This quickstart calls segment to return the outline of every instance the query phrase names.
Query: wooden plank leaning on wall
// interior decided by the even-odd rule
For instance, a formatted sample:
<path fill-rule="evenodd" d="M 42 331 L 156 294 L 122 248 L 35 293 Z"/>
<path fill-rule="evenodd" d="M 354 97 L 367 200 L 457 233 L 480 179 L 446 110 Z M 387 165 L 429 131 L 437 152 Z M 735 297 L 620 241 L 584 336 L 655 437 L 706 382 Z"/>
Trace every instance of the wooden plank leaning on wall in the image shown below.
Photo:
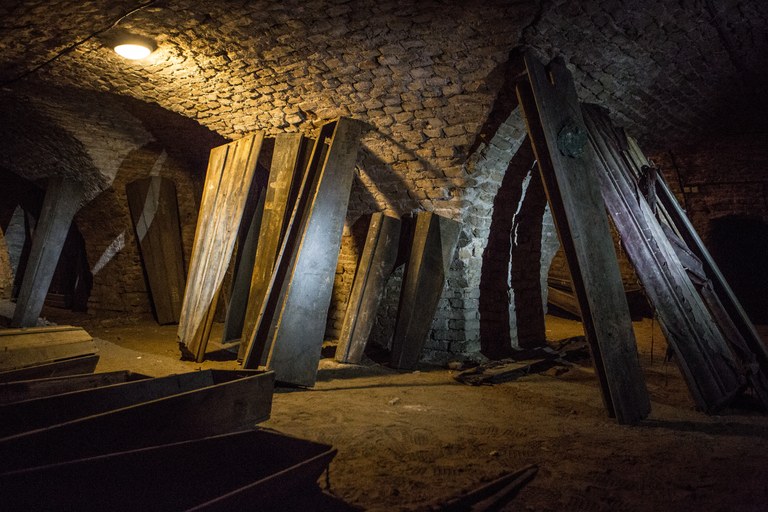
<path fill-rule="evenodd" d="M 212 149 L 200 208 L 177 337 L 183 357 L 199 361 L 203 359 L 220 289 L 230 261 L 245 204 L 251 185 L 263 139 L 263 133 L 257 132 L 230 143 Z"/>
<path fill-rule="evenodd" d="M 518 84 L 517 91 L 557 229 L 567 259 L 604 400 L 608 412 L 623 424 L 634 424 L 645 418 L 650 412 L 650 403 L 638 359 L 633 330 L 604 206 L 595 174 L 595 156 L 588 142 L 573 79 L 560 58 L 552 62 L 548 70 L 529 53 L 524 58 L 528 77 Z"/>

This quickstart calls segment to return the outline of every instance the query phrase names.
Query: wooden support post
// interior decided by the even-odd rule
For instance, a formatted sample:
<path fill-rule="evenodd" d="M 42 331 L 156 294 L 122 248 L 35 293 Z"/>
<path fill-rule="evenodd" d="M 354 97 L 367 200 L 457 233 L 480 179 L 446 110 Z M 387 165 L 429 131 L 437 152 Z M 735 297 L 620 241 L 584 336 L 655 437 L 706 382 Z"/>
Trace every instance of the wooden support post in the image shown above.
<path fill-rule="evenodd" d="M 313 386 L 315 382 L 341 239 L 359 146 L 362 126 L 359 122 L 346 118 L 324 126 L 316 143 L 307 173 L 302 184 L 301 196 L 296 204 L 280 254 L 272 276 L 267 298 L 262 306 L 254 336 L 244 362 L 244 367 L 248 368 L 258 364 L 262 355 L 266 353 L 266 366 L 275 371 L 277 381 L 304 386 Z"/>
<path fill-rule="evenodd" d="M 238 359 L 244 359 L 250 341 L 253 337 L 261 308 L 265 298 L 278 254 L 298 193 L 307 164 L 309 140 L 299 134 L 287 133 L 276 136 L 259 233 L 251 278 L 238 355 Z"/>
<path fill-rule="evenodd" d="M 73 218 L 83 202 L 84 192 L 81 184 L 63 177 L 55 177 L 49 179 L 39 219 L 35 231 L 31 249 L 17 301 L 12 324 L 17 327 L 35 326 L 40 313 Z"/>
<path fill-rule="evenodd" d="M 374 213 L 371 219 L 365 244 L 355 276 L 342 327 L 339 343 L 336 349 L 335 359 L 340 362 L 356 364 L 360 362 L 368 339 L 373 326 L 380 301 L 387 281 L 393 270 L 398 251 L 401 221 L 397 218 L 389 217 L 381 213 Z"/>
<path fill-rule="evenodd" d="M 181 312 L 183 295 L 185 286 L 185 271 L 175 186 L 172 180 L 158 176 L 153 176 L 134 181 L 126 185 L 126 192 L 129 208 L 140 250 L 158 323 L 163 324 L 178 323 Z"/>
<path fill-rule="evenodd" d="M 258 132 L 228 144 L 214 148 L 211 152 L 200 209 L 178 331 L 178 340 L 183 357 L 203 361 L 217 297 L 230 261 L 245 204 L 251 185 L 263 139 L 263 133 Z"/>
<path fill-rule="evenodd" d="M 461 226 L 458 222 L 427 212 L 418 213 L 408 262 L 405 270 L 392 346 L 391 365 L 396 368 L 412 369 L 418 364 L 442 294 L 447 273 L 453 258 Z"/>
<path fill-rule="evenodd" d="M 528 54 L 525 59 L 529 82 L 520 83 L 517 90 L 557 230 L 568 262 L 586 333 L 590 345 L 606 408 L 622 424 L 634 424 L 645 418 L 650 411 L 650 403 L 638 360 L 631 320 L 605 211 L 595 173 L 595 156 L 588 142 L 572 77 L 560 59 L 553 61 L 548 72 L 540 62 Z"/>
<path fill-rule="evenodd" d="M 598 111 L 595 106 L 584 106 L 584 114 L 591 144 L 597 155 L 596 163 L 602 196 L 618 230 L 625 249 L 636 270 L 645 291 L 655 309 L 668 342 L 678 356 L 676 360 L 697 406 L 706 412 L 714 412 L 727 403 L 742 387 L 736 364 L 721 333 L 689 278 L 675 251 L 647 202 L 631 178 L 618 148 L 612 147 L 608 139 L 611 126 L 606 114 Z"/>

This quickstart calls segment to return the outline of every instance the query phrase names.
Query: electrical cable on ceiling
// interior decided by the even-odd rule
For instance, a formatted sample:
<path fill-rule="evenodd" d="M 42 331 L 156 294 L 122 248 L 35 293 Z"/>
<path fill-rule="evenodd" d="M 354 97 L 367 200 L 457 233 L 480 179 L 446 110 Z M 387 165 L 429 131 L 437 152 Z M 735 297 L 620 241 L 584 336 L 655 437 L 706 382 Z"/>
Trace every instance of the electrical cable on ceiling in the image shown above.
<path fill-rule="evenodd" d="M 98 30 L 92 33 L 84 38 L 61 50 L 52 57 L 15 77 L 0 83 L 0 87 L 7 86 L 25 78 L 74 50 L 95 37 L 103 33 L 116 27 L 121 22 L 128 17 L 157 3 L 161 0 L 151 0 L 142 4 L 119 16 L 106 27 Z"/>

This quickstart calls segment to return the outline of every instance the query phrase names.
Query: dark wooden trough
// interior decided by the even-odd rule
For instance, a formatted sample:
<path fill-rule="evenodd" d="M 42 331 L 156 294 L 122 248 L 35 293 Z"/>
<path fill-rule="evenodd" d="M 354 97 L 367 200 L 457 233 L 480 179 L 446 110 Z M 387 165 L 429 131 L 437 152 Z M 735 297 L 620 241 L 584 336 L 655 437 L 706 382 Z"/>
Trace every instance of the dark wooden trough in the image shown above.
<path fill-rule="evenodd" d="M 28 400 L 77 391 L 144 379 L 149 378 L 148 376 L 126 370 L 120 370 L 111 372 L 91 373 L 6 382 L 0 382 L 0 404 L 7 404 L 24 400 Z"/>
<path fill-rule="evenodd" d="M 59 399 L 88 413 L 89 406 L 104 411 L 42 428 L 0 438 L 0 472 L 68 461 L 82 458 L 217 435 L 250 428 L 269 417 L 274 383 L 273 372 L 206 370 L 172 378 L 153 379 L 119 385 L 133 391 L 122 396 L 108 387 L 91 391 L 95 405 L 77 405 L 63 394 Z M 68 415 L 63 410 L 54 414 Z M 140 401 L 143 393 L 148 401 Z M 109 409 L 110 401 L 117 406 Z M 17 424 L 25 422 L 22 417 Z M 45 415 L 39 410 L 35 414 Z M 44 421 L 36 416 L 38 422 Z"/>
<path fill-rule="evenodd" d="M 336 450 L 329 446 L 261 430 L 253 430 L 158 446 L 0 474 L 0 488 L 5 510 L 88 511 L 153 511 L 310 510 L 318 494 L 317 479 L 336 454 Z"/>

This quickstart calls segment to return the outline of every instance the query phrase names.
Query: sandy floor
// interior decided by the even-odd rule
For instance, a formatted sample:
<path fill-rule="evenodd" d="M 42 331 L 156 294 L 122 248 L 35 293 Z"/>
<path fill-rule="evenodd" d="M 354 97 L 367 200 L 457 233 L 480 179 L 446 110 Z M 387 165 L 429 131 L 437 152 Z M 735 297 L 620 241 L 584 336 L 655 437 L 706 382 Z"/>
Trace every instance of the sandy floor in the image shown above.
<path fill-rule="evenodd" d="M 653 404 L 652 416 L 641 427 L 622 427 L 606 416 L 592 368 L 579 367 L 560 375 L 531 375 L 515 382 L 474 388 L 457 383 L 448 369 L 425 366 L 418 371 L 402 373 L 374 364 L 362 367 L 339 365 L 328 359 L 322 360 L 318 385 L 312 390 L 279 389 L 274 396 L 272 418 L 261 426 L 332 445 L 340 450 L 330 468 L 330 491 L 348 504 L 371 510 L 411 510 L 440 499 L 446 499 L 476 485 L 529 464 L 539 465 L 539 474 L 506 510 L 555 511 L 768 511 L 768 417 L 744 409 L 727 411 L 721 416 L 707 416 L 695 410 L 675 364 L 664 362 L 665 343 L 657 325 L 646 319 L 635 324 L 641 358 Z M 178 361 L 174 326 L 161 327 L 148 320 L 99 321 L 86 316 L 46 312 L 53 321 L 84 326 L 98 341 L 101 357 L 98 371 L 125 369 L 156 375 L 206 368 L 237 368 L 237 362 L 225 360 L 226 353 L 210 354 L 220 360 L 200 364 Z M 580 323 L 552 316 L 548 318 L 548 339 L 554 340 L 580 334 Z"/>

